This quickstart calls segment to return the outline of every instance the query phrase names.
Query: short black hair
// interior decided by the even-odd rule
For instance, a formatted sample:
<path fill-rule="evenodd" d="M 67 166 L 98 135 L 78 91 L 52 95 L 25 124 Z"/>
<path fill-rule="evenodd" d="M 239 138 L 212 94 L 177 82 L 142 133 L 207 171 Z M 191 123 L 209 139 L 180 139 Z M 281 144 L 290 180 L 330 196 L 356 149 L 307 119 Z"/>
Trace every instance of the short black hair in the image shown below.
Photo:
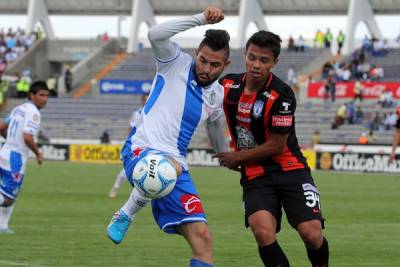
<path fill-rule="evenodd" d="M 249 39 L 246 44 L 246 52 L 251 43 L 262 48 L 268 48 L 273 54 L 275 59 L 277 59 L 280 53 L 282 40 L 279 36 L 271 32 L 263 30 L 262 30 L 253 34 Z"/>
<path fill-rule="evenodd" d="M 32 83 L 29 90 L 29 94 L 33 94 L 36 95 L 40 90 L 44 90 L 49 91 L 48 87 L 46 83 L 46 82 L 39 80 Z"/>
<path fill-rule="evenodd" d="M 201 42 L 199 46 L 199 48 L 201 48 L 206 45 L 206 46 L 210 47 L 213 51 L 217 51 L 224 50 L 226 51 L 227 58 L 229 58 L 229 54 L 230 48 L 229 46 L 230 36 L 228 32 L 224 30 L 214 29 L 210 29 L 208 30 L 207 30 L 202 41 Z"/>

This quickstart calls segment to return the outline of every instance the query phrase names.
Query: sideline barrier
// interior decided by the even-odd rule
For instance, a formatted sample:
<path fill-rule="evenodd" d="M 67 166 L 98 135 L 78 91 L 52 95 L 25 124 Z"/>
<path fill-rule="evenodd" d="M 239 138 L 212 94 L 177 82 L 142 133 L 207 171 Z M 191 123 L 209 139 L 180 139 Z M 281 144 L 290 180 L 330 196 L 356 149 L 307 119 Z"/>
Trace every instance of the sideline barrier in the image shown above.
<path fill-rule="evenodd" d="M 317 163 L 316 165 L 317 169 L 322 170 L 352 171 L 359 172 L 372 172 L 395 173 L 400 173 L 400 156 L 398 153 L 395 161 L 390 162 L 389 158 L 389 154 L 391 150 L 391 146 L 359 146 L 355 145 L 351 146 L 341 145 L 317 145 L 316 148 Z"/>
<path fill-rule="evenodd" d="M 400 99 L 400 82 L 362 82 L 363 88 L 363 98 L 370 99 L 378 99 L 386 90 L 390 90 L 392 93 L 394 99 Z M 354 82 L 336 82 L 336 98 L 343 99 L 350 99 L 354 98 Z M 322 99 L 325 97 L 325 85 L 323 81 L 309 83 L 308 88 L 308 98 L 315 99 L 315 98 Z"/>

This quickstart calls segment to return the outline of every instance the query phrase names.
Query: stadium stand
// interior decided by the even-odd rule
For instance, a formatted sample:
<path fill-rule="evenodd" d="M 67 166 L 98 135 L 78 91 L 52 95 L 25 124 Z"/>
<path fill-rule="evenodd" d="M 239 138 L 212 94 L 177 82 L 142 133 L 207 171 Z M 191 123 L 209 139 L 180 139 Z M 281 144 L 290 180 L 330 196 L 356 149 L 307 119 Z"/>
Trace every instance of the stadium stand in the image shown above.
<path fill-rule="evenodd" d="M 151 49 L 146 48 L 136 54 L 127 55 L 129 56 L 111 71 L 111 72 L 105 76 L 110 79 L 126 79 L 139 80 L 152 79 L 156 70 L 154 61 Z M 302 71 L 315 61 L 322 62 L 328 58 L 329 51 L 326 49 L 314 48 L 316 49 L 311 48 L 301 53 L 289 52 L 285 49 L 282 50 L 280 57 L 280 62 L 274 70 L 275 74 L 282 79 L 286 80 L 287 71 L 291 65 L 294 65 L 295 69 L 299 70 L 299 74 L 306 71 Z M 226 69 L 225 73 L 231 73 L 243 72 L 245 68 L 243 60 L 243 55 L 244 51 L 240 49 L 231 49 L 231 65 Z M 195 53 L 195 49 L 182 49 L 191 55 Z"/>

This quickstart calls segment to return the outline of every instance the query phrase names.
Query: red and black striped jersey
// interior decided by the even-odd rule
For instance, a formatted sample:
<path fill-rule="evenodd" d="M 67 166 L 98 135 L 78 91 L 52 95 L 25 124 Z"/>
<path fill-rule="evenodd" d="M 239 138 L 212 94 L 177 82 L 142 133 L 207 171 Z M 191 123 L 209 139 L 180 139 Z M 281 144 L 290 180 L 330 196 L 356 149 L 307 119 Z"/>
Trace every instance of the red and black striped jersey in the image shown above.
<path fill-rule="evenodd" d="M 279 155 L 261 160 L 246 163 L 242 168 L 242 183 L 249 180 L 262 176 L 268 173 L 280 171 L 284 172 L 297 169 L 304 169 L 308 168 L 306 161 L 300 149 L 295 132 L 295 119 L 294 114 L 296 107 L 296 101 L 295 96 L 291 88 L 272 73 L 270 73 L 263 88 L 256 93 L 251 95 L 246 95 L 243 93 L 246 80 L 245 73 L 239 74 L 229 74 L 220 79 L 220 83 L 224 86 L 224 109 L 232 139 L 235 143 L 236 150 L 241 150 L 250 149 L 267 142 L 271 134 L 289 134 L 286 146 L 283 153 Z"/>

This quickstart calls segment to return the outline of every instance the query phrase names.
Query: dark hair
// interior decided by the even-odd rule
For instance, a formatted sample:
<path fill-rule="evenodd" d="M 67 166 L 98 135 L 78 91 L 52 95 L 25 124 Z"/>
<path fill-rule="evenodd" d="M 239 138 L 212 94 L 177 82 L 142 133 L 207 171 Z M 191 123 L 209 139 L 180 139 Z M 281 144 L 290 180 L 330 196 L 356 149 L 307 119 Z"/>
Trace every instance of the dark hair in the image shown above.
<path fill-rule="evenodd" d="M 271 32 L 263 30 L 262 30 L 253 34 L 249 39 L 246 44 L 246 52 L 251 43 L 262 48 L 267 48 L 273 53 L 275 60 L 279 56 L 281 48 L 281 42 L 282 42 L 281 38 L 277 35 Z"/>
<path fill-rule="evenodd" d="M 213 51 L 217 51 L 224 50 L 226 51 L 227 58 L 229 58 L 229 52 L 230 48 L 229 45 L 230 37 L 228 32 L 224 30 L 208 29 L 210 30 L 207 30 L 204 36 L 204 38 L 201 42 L 199 46 L 199 48 L 201 48 L 206 45 L 206 46 L 210 47 Z"/>
<path fill-rule="evenodd" d="M 32 83 L 29 90 L 29 94 L 33 94 L 36 95 L 40 90 L 44 90 L 49 91 L 48 87 L 46 83 L 46 82 L 40 80 Z"/>

